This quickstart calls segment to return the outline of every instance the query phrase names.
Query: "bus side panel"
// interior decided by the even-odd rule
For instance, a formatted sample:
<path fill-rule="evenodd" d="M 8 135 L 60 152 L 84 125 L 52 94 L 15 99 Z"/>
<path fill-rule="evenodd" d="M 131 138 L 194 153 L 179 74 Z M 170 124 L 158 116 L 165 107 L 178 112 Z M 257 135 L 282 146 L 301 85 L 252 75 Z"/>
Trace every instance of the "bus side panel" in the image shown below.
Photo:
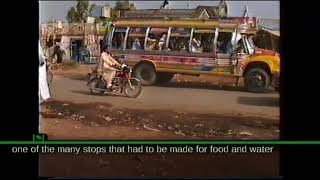
<path fill-rule="evenodd" d="M 178 55 L 166 53 L 165 55 L 164 53 L 160 54 L 147 52 L 117 51 L 111 51 L 116 56 L 122 55 L 126 58 L 124 59 L 127 65 L 133 66 L 137 65 L 140 61 L 147 61 L 152 62 L 155 66 L 156 70 L 160 72 L 168 72 L 180 74 L 213 74 L 211 75 L 220 74 L 229 74 L 233 71 L 233 67 L 229 65 L 230 59 L 218 59 L 216 60 L 214 56 L 207 56 L 190 54 L 186 55 Z"/>
<path fill-rule="evenodd" d="M 216 60 L 214 56 L 201 56 L 193 54 L 188 54 L 188 56 L 182 55 L 179 56 L 175 55 L 169 55 L 153 56 L 152 58 L 159 64 L 157 68 L 161 71 L 166 71 L 179 73 L 184 74 L 182 73 L 199 74 L 219 74 L 224 73 L 228 74 L 232 72 L 233 68 L 233 67 L 230 66 L 230 59 L 217 59 Z"/>

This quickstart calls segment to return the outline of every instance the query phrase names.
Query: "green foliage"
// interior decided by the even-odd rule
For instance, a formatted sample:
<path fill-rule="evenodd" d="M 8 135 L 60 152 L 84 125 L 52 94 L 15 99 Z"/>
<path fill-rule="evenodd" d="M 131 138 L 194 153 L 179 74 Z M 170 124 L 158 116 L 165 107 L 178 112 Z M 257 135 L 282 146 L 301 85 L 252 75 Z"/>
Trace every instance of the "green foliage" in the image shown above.
<path fill-rule="evenodd" d="M 90 4 L 89 1 L 85 1 L 77 0 L 77 4 L 75 7 L 71 7 L 68 12 L 66 18 L 69 23 L 76 23 L 85 22 L 86 18 L 90 16 L 92 16 L 93 11 L 96 6 L 95 4 Z"/>

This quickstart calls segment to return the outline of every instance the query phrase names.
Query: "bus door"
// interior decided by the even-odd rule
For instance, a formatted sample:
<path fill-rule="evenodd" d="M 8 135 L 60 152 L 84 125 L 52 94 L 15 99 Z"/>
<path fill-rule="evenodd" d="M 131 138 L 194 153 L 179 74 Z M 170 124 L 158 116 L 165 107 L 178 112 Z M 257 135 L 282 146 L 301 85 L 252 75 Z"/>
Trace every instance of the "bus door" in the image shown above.
<path fill-rule="evenodd" d="M 242 61 L 250 54 L 246 45 L 246 36 L 241 34 L 241 33 L 236 32 L 232 39 L 233 43 L 233 56 L 231 57 L 231 61 L 233 68 L 233 74 L 238 75 L 241 73 L 240 69 L 239 69 L 241 66 L 241 61 Z"/>
<path fill-rule="evenodd" d="M 219 29 L 218 31 L 218 35 L 216 43 L 216 61 L 218 68 L 216 69 L 216 73 L 222 73 L 231 74 L 233 73 L 235 64 L 233 60 L 234 60 L 234 55 L 235 47 L 237 36 L 237 34 L 235 30 L 225 29 Z"/>

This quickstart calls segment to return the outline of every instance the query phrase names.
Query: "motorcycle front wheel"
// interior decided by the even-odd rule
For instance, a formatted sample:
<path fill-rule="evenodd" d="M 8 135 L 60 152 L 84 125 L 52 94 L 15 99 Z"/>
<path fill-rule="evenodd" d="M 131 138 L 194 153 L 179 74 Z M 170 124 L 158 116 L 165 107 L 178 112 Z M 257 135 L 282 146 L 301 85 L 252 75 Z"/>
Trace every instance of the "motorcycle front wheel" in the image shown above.
<path fill-rule="evenodd" d="M 97 94 L 101 95 L 106 91 L 102 90 L 99 89 L 105 89 L 106 85 L 104 81 L 100 78 L 96 77 L 95 78 L 91 80 L 88 84 L 89 90 L 90 88 L 90 93 L 95 95 Z"/>
<path fill-rule="evenodd" d="M 125 89 L 125 93 L 128 97 L 132 98 L 136 98 L 137 97 L 141 94 L 142 90 L 142 86 L 140 80 L 136 78 L 131 78 L 126 82 Z"/>

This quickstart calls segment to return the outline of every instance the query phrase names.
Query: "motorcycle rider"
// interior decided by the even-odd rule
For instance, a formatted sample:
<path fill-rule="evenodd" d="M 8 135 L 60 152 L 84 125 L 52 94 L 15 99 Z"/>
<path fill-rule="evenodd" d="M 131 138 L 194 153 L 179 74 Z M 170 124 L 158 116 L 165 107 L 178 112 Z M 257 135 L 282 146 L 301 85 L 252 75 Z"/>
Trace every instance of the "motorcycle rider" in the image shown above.
<path fill-rule="evenodd" d="M 113 58 L 111 53 L 110 52 L 107 47 L 104 47 L 100 57 L 98 68 L 98 74 L 102 75 L 102 77 L 106 80 L 107 84 L 107 89 L 110 90 L 112 85 L 112 81 L 116 74 L 117 68 L 118 70 L 121 66 L 121 65 L 118 61 Z"/>

